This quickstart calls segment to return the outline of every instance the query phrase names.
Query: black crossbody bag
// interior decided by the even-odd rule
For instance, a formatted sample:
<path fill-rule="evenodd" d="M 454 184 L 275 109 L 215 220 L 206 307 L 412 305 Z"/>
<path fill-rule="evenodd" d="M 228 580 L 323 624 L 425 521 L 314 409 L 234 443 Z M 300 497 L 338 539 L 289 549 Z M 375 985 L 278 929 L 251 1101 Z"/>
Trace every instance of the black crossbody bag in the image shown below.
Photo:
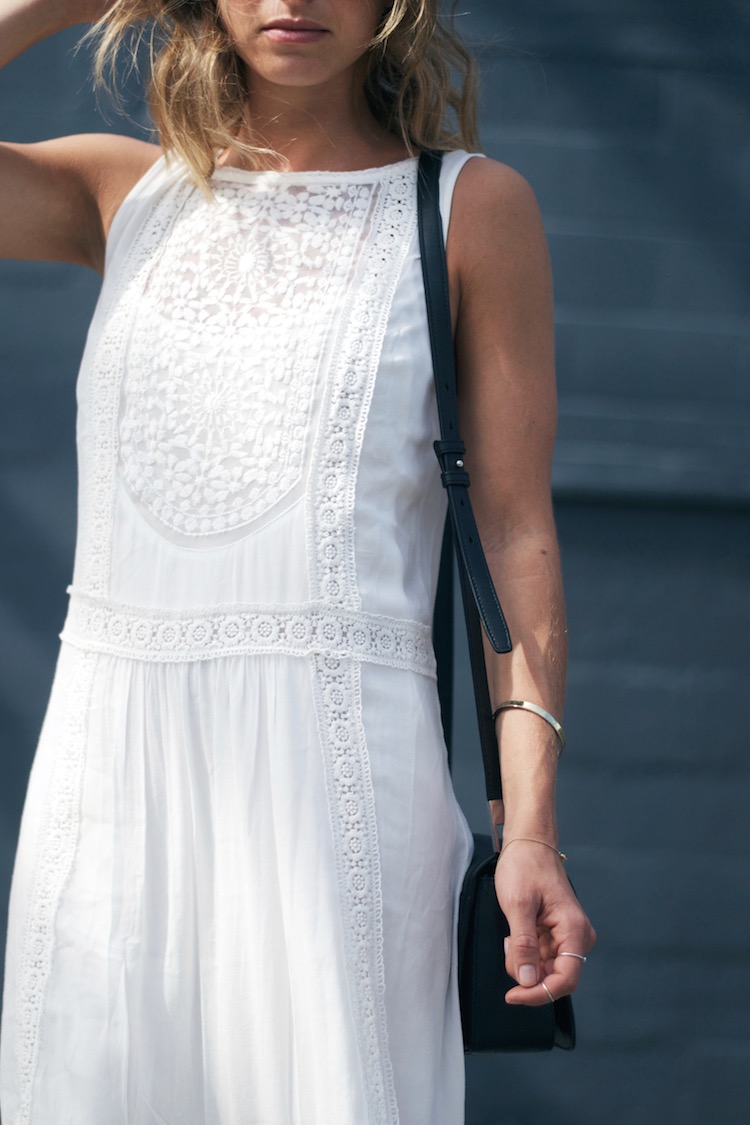
<path fill-rule="evenodd" d="M 452 712 L 452 623 L 454 552 L 457 562 L 465 615 L 488 802 L 502 797 L 498 747 L 488 688 L 482 638 L 482 626 L 495 652 L 504 653 L 511 651 L 510 634 L 484 556 L 468 493 L 469 479 L 463 460 L 465 449 L 459 433 L 455 363 L 443 229 L 439 205 L 439 187 L 442 153 L 423 152 L 419 160 L 418 183 L 419 237 L 441 437 L 434 444 L 449 507 L 436 604 L 434 638 L 443 724 L 449 753 Z M 506 973 L 503 942 L 510 929 L 495 894 L 494 875 L 497 859 L 490 836 L 474 836 L 475 854 L 462 887 L 458 931 L 458 971 L 464 1045 L 467 1052 L 548 1050 L 555 1046 L 570 1050 L 575 1046 L 575 1024 L 570 996 L 541 1007 L 507 1005 L 503 996 L 516 982 Z"/>

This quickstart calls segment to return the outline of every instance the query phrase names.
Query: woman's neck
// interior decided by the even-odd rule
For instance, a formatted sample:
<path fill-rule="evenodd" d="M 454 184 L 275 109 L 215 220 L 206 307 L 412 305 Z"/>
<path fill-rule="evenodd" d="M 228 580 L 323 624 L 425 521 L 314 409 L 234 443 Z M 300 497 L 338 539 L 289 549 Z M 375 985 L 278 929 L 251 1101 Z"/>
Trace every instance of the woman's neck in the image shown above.
<path fill-rule="evenodd" d="M 334 171 L 352 170 L 395 162 L 409 155 L 403 142 L 378 123 L 370 110 L 363 89 L 332 90 L 329 85 L 318 88 L 281 88 L 257 82 L 250 92 L 248 103 L 248 127 L 241 139 L 279 154 L 284 170 L 297 171 L 329 170 Z M 237 151 L 228 157 L 228 163 L 242 163 L 241 154 Z M 276 166 L 273 159 L 269 156 L 269 166 Z"/>

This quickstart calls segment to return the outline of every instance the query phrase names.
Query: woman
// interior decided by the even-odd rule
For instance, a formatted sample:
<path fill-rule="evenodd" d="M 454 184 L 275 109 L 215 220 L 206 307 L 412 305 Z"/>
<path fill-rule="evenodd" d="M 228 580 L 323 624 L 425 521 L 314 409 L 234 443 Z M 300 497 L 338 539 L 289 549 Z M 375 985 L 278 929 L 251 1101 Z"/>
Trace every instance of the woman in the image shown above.
<path fill-rule="evenodd" d="M 83 136 L 0 148 L 0 251 L 8 257 L 61 260 L 95 267 L 105 277 L 79 379 L 80 515 L 74 579 L 56 680 L 30 783 L 13 883 L 3 1017 L 2 1112 L 5 1124 L 150 1125 L 156 1122 L 453 1125 L 463 1120 L 463 1061 L 454 962 L 455 906 L 471 843 L 446 771 L 429 637 L 444 502 L 431 446 L 437 428 L 416 236 L 416 148 L 448 147 L 441 184 L 464 429 L 477 519 L 515 643 L 512 655 L 491 658 L 492 700 L 528 699 L 559 716 L 564 685 L 565 619 L 548 484 L 555 418 L 550 281 L 544 240 L 531 190 L 511 169 L 459 151 L 473 140 L 469 93 L 449 91 L 449 67 L 466 61 L 457 40 L 436 28 L 434 0 L 219 0 L 119 0 L 104 20 L 103 60 L 130 23 L 155 16 L 168 42 L 156 65 L 152 102 L 163 148 L 123 137 Z M 594 935 L 561 869 L 554 810 L 556 732 L 531 711 L 502 711 L 498 718 L 508 851 L 498 864 L 497 893 L 511 925 L 508 1002 L 538 1005 L 574 990 Z M 105 9 L 89 0 L 2 0 L 3 62 L 59 28 L 98 18 Z M 459 109 L 458 137 L 442 122 L 450 103 Z"/>

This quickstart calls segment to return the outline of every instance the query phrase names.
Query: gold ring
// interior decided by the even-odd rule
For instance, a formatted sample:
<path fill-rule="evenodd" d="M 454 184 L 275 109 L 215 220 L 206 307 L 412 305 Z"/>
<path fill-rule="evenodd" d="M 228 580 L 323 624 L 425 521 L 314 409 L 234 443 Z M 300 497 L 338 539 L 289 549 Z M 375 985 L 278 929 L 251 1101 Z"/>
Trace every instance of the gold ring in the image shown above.
<path fill-rule="evenodd" d="M 554 1004 L 555 1003 L 555 999 L 548 987 L 544 981 L 542 981 L 541 985 L 548 997 L 550 1002 Z"/>

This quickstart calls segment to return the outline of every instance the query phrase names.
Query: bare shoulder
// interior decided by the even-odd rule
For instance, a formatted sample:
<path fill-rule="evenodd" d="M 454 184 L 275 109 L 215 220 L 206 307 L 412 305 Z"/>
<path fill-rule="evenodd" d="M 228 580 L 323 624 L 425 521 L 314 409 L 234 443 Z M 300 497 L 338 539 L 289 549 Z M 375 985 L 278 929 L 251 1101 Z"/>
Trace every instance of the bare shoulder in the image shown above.
<path fill-rule="evenodd" d="M 555 414 L 552 281 L 546 240 L 537 199 L 528 182 L 510 167 L 486 158 L 467 161 L 456 182 L 448 240 L 448 257 L 455 297 L 455 325 L 460 374 L 467 411 L 467 429 L 478 448 L 482 448 L 484 419 L 503 417 L 503 410 L 513 403 L 512 415 L 527 437 L 533 430 L 547 455 L 551 446 Z M 513 439 L 506 435 L 506 443 L 511 450 Z M 519 449 L 519 463 L 525 463 Z"/>
<path fill-rule="evenodd" d="M 495 268 L 512 270 L 519 267 L 544 268 L 547 260 L 546 243 L 539 206 L 533 189 L 525 178 L 509 166 L 491 159 L 472 159 L 465 164 L 457 180 L 452 207 L 448 251 L 464 283 L 491 258 L 499 255 Z"/>
<path fill-rule="evenodd" d="M 522 225 L 541 223 L 539 208 L 533 188 L 522 175 L 509 166 L 489 158 L 477 158 L 467 161 L 458 177 L 454 197 L 452 221 L 462 226 L 466 233 L 476 228 L 483 229 L 498 223 L 507 228 Z"/>

